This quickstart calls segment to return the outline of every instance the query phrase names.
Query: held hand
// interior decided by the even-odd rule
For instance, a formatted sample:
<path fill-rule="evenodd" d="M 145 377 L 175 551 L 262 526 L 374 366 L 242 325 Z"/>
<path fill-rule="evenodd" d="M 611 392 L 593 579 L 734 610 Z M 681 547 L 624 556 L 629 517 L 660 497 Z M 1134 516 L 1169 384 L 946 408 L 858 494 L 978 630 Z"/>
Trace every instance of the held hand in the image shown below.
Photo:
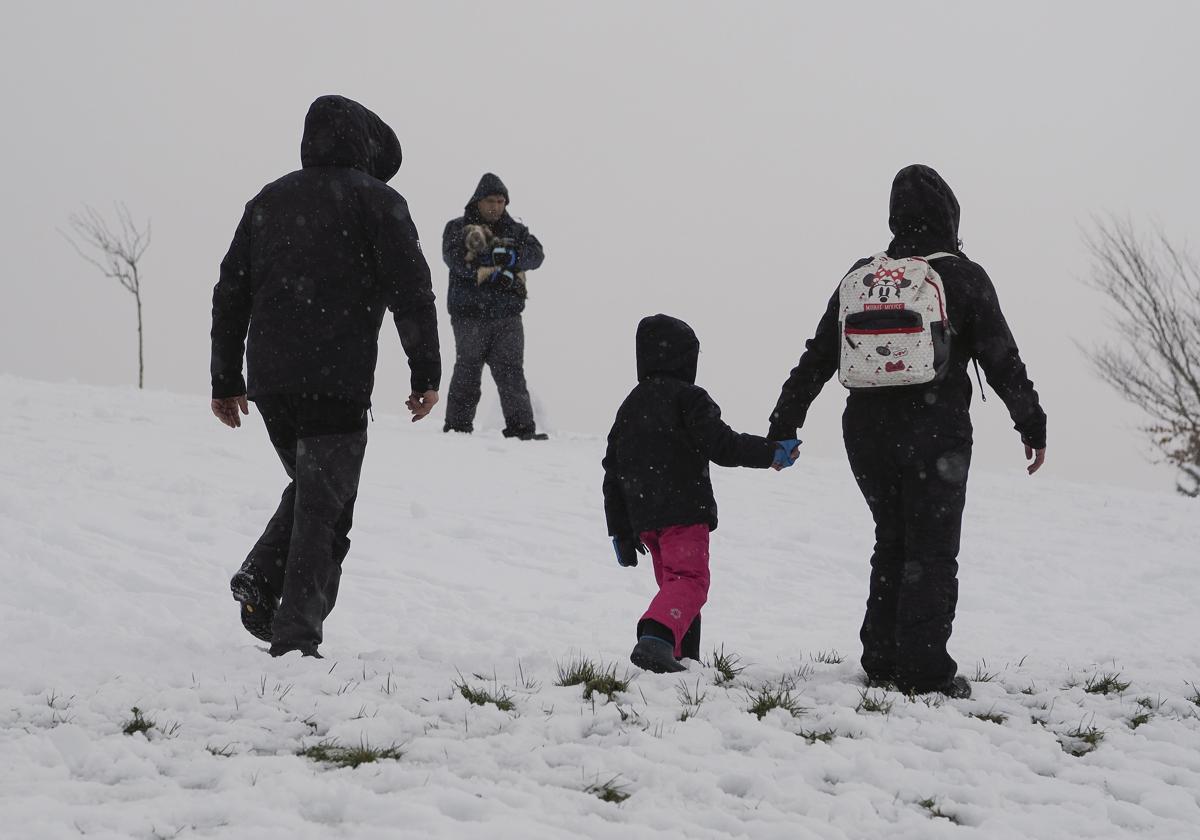
<path fill-rule="evenodd" d="M 412 392 L 406 401 L 406 408 L 412 412 L 412 417 L 411 422 L 416 422 L 427 416 L 432 410 L 434 406 L 438 401 L 438 392 L 435 390 L 430 390 L 422 393 Z"/>
<path fill-rule="evenodd" d="M 239 414 L 244 415 L 249 415 L 247 396 L 244 394 L 239 396 L 215 399 L 211 400 L 210 407 L 213 414 L 224 424 L 231 428 L 239 428 L 241 424 L 241 418 Z"/>
<path fill-rule="evenodd" d="M 1027 474 L 1032 475 L 1038 471 L 1045 462 L 1045 455 L 1046 451 L 1045 447 L 1035 450 L 1030 445 L 1025 445 L 1025 456 L 1028 460 L 1032 459 L 1033 463 L 1027 466 Z"/>
<path fill-rule="evenodd" d="M 777 471 L 784 469 L 793 465 L 798 457 L 800 441 L 797 439 L 787 439 L 789 440 L 776 441 L 776 447 L 771 468 Z"/>
<path fill-rule="evenodd" d="M 638 540 L 634 538 L 628 538 L 614 537 L 612 541 L 617 560 L 621 567 L 636 567 L 638 563 L 637 554 L 647 554 L 647 548 Z"/>

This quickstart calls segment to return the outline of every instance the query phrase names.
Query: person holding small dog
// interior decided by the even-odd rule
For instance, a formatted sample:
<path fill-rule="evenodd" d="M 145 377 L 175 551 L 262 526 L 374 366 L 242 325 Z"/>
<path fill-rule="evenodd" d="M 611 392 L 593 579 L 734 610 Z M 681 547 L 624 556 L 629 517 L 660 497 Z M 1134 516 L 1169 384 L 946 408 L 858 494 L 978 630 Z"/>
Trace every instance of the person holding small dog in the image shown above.
<path fill-rule="evenodd" d="M 447 223 L 443 236 L 443 258 L 449 269 L 448 306 L 456 342 L 456 359 L 446 404 L 445 432 L 471 433 L 481 392 L 482 370 L 486 363 L 496 382 L 505 423 L 503 436 L 524 440 L 544 440 L 548 436 L 537 432 L 524 372 L 524 335 L 522 317 L 527 297 L 526 272 L 539 268 L 545 258 L 542 245 L 527 227 L 508 215 L 509 191 L 500 178 L 491 173 L 484 174 L 465 208 L 464 215 Z"/>

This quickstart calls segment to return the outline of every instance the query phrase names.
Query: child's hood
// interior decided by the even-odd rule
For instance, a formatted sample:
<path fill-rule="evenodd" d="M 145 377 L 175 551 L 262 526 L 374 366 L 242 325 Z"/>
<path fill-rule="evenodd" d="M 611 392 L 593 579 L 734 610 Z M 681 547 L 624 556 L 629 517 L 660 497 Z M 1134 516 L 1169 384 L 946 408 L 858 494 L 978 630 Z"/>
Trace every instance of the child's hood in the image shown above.
<path fill-rule="evenodd" d="M 658 314 L 641 319 L 636 336 L 636 353 L 638 380 L 642 381 L 655 374 L 669 376 L 695 384 L 699 350 L 699 341 L 691 327 L 685 321 L 663 314 Z"/>

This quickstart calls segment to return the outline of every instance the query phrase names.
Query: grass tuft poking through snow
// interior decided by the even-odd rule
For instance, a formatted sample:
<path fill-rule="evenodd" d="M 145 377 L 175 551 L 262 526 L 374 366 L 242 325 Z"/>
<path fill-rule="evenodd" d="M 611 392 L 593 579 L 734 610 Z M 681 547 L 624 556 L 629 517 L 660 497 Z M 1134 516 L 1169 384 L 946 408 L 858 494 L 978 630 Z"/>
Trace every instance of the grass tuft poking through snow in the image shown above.
<path fill-rule="evenodd" d="M 716 684 L 725 685 L 733 683 L 745 669 L 738 654 L 726 652 L 723 644 L 719 648 L 714 648 L 711 661 L 711 667 L 717 671 Z"/>
<path fill-rule="evenodd" d="M 585 787 L 584 792 L 595 796 L 602 801 L 619 805 L 630 798 L 631 794 L 626 792 L 627 785 L 616 784 L 618 777 L 614 777 L 604 782 L 597 782 Z"/>
<path fill-rule="evenodd" d="M 596 678 L 599 672 L 599 667 L 596 662 L 586 657 L 579 656 L 571 659 L 564 663 L 557 663 L 557 678 L 554 684 L 561 687 L 569 687 L 579 685 L 583 685 Z"/>
<path fill-rule="evenodd" d="M 794 678 L 788 674 L 774 681 L 762 683 L 759 687 L 748 691 L 746 696 L 751 705 L 745 710 L 762 720 L 769 711 L 780 709 L 794 718 L 802 716 L 806 711 L 794 694 L 796 687 Z"/>
<path fill-rule="evenodd" d="M 1086 725 L 1081 721 L 1078 725 L 1064 733 L 1060 738 L 1062 749 L 1070 755 L 1077 757 L 1082 757 L 1096 750 L 1105 738 L 1105 732 L 1094 725 L 1090 723 Z"/>
<path fill-rule="evenodd" d="M 145 717 L 142 711 L 138 707 L 134 706 L 131 710 L 132 717 L 124 722 L 122 726 L 122 732 L 127 735 L 133 735 L 139 733 L 145 734 L 156 728 L 157 724 L 154 720 Z"/>
<path fill-rule="evenodd" d="M 975 712 L 969 713 L 969 716 L 980 720 L 993 723 L 998 725 L 1002 725 L 1008 720 L 1008 716 L 1004 714 L 995 712 L 994 707 L 987 712 Z"/>
<path fill-rule="evenodd" d="M 481 706 L 492 704 L 502 711 L 514 711 L 516 707 L 512 696 L 506 687 L 494 686 L 491 690 L 484 688 L 478 688 L 471 685 L 465 680 L 461 680 L 454 683 L 454 687 L 459 693 L 464 698 L 471 704 Z"/>
<path fill-rule="evenodd" d="M 1190 683 L 1188 684 L 1191 689 L 1191 693 L 1187 698 L 1187 700 L 1197 707 L 1200 707 L 1200 690 L 1195 683 Z"/>
<path fill-rule="evenodd" d="M 972 682 L 981 683 L 989 683 L 995 680 L 1000 675 L 996 672 L 987 671 L 987 665 L 986 660 L 977 663 Z"/>
<path fill-rule="evenodd" d="M 891 713 L 895 702 L 888 698 L 885 691 L 873 691 L 866 687 L 859 692 L 859 700 L 854 710 L 859 712 L 876 713 L 887 715 Z"/>
<path fill-rule="evenodd" d="M 943 811 L 934 798 L 928 798 L 918 801 L 918 805 L 926 810 L 931 818 L 948 820 L 950 823 L 959 824 L 959 820 L 954 816 Z"/>
<path fill-rule="evenodd" d="M 828 728 L 823 730 L 802 730 L 796 734 L 803 738 L 810 744 L 814 744 L 818 742 L 825 743 L 829 743 L 838 738 L 843 738 L 852 739 L 856 736 L 840 732 L 833 728 Z"/>
<path fill-rule="evenodd" d="M 328 739 L 301 750 L 296 754 L 318 763 L 343 767 L 356 768 L 361 765 L 386 760 L 399 760 L 404 753 L 394 744 L 385 748 L 373 748 L 364 739 L 356 746 L 342 746 L 334 739 Z"/>
<path fill-rule="evenodd" d="M 1127 690 L 1132 684 L 1128 681 L 1121 681 L 1121 673 L 1106 673 L 1102 674 L 1096 673 L 1087 679 L 1084 684 L 1083 689 L 1086 693 L 1106 695 L 1114 693 L 1119 694 Z"/>
<path fill-rule="evenodd" d="M 846 658 L 835 649 L 821 650 L 810 656 L 817 663 L 832 665 L 837 665 L 842 664 Z"/>
<path fill-rule="evenodd" d="M 632 677 L 627 673 L 622 677 L 616 677 L 617 665 L 613 664 L 606 667 L 601 665 L 593 676 L 584 682 L 583 699 L 592 700 L 598 696 L 603 697 L 610 701 L 614 701 L 617 695 L 628 690 Z"/>
<path fill-rule="evenodd" d="M 680 722 L 684 722 L 696 716 L 707 698 L 707 693 L 700 688 L 701 677 L 697 677 L 694 687 L 689 687 L 686 681 L 681 681 L 677 688 L 677 694 L 682 710 L 678 718 Z"/>

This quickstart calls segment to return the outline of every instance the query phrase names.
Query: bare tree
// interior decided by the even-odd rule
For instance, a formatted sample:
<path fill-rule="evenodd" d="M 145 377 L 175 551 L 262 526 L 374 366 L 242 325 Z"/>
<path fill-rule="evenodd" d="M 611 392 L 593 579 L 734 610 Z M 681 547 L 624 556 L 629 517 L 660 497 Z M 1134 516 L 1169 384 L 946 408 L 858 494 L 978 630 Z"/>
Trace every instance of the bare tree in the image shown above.
<path fill-rule="evenodd" d="M 1099 375 L 1127 400 L 1142 408 L 1152 419 L 1142 428 L 1163 460 L 1180 471 L 1176 490 L 1190 497 L 1200 496 L 1200 265 L 1191 255 L 1170 241 L 1161 230 L 1146 240 L 1138 236 L 1127 221 L 1099 220 L 1086 240 L 1095 266 L 1087 283 L 1110 298 L 1117 308 L 1109 314 L 1119 339 L 1115 344 L 1101 344 L 1091 351 L 1091 360 Z"/>
<path fill-rule="evenodd" d="M 140 261 L 150 243 L 150 221 L 142 231 L 135 225 L 125 204 L 117 204 L 115 226 L 94 209 L 86 204 L 81 212 L 72 214 L 68 219 L 72 234 L 60 232 L 82 258 L 99 268 L 106 277 L 114 278 L 128 291 L 134 295 L 137 313 L 138 351 L 138 388 L 144 388 L 144 362 L 142 302 L 140 292 Z"/>

